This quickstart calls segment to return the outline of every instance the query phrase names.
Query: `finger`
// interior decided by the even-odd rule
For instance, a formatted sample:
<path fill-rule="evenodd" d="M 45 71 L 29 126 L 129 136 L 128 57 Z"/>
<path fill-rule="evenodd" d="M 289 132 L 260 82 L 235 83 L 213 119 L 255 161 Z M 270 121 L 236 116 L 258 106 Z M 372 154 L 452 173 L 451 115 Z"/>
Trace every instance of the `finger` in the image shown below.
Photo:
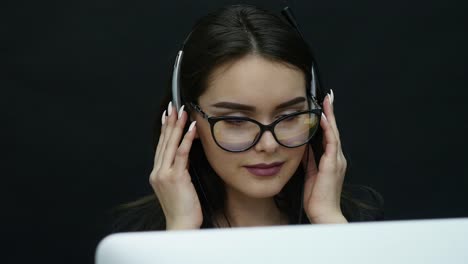
<path fill-rule="evenodd" d="M 161 120 L 161 128 L 160 135 L 158 140 L 158 144 L 156 150 L 154 160 L 153 170 L 158 170 L 160 166 L 160 165 L 158 162 L 158 158 L 160 155 L 160 154 L 162 147 L 165 133 L 164 133 L 166 117 L 166 110 L 165 110 L 162 115 Z"/>
<path fill-rule="evenodd" d="M 336 145 L 336 151 L 330 152 L 331 153 L 336 152 L 335 158 L 333 159 L 332 160 L 335 166 L 341 170 L 345 171 L 346 165 L 346 161 L 343 154 L 341 146 L 341 141 L 336 123 L 336 119 L 334 114 L 333 101 L 334 95 L 332 95 L 328 94 L 326 98 L 327 101 L 324 104 L 324 109 L 325 115 L 327 120 L 326 120 L 329 126 L 333 132 L 335 136 L 336 142 L 335 147 Z M 328 145 L 324 136 L 324 149 L 326 145 L 328 146 L 326 147 L 331 146 L 333 150 L 333 147 L 330 145 Z"/>
<path fill-rule="evenodd" d="M 323 132 L 324 137 L 323 138 L 323 146 L 325 151 L 324 155 L 328 157 L 333 157 L 336 159 L 337 155 L 338 145 L 338 140 L 336 135 L 333 129 L 328 120 L 328 117 L 323 114 L 320 122 Z"/>
<path fill-rule="evenodd" d="M 330 93 L 329 96 L 327 96 L 330 103 L 329 102 L 330 110 L 332 110 L 328 112 L 330 116 L 328 119 L 337 137 L 338 144 L 337 149 L 338 147 L 337 155 L 337 159 L 339 162 L 341 161 L 343 156 L 342 149 L 341 139 L 340 136 L 339 129 L 338 129 L 335 115 L 334 110 L 334 100 L 335 98 L 334 93 L 332 89 L 330 89 Z"/>
<path fill-rule="evenodd" d="M 177 121 L 176 121 L 170 134 L 168 134 L 169 139 L 168 139 L 167 143 L 162 159 L 162 168 L 169 168 L 173 165 L 175 157 L 175 153 L 179 146 L 180 142 L 182 136 L 186 121 L 188 117 L 184 110 L 181 107 L 180 111 L 181 114 Z M 177 114 L 174 115 L 177 116 Z"/>
<path fill-rule="evenodd" d="M 336 123 L 336 118 L 335 116 L 333 103 L 334 99 L 331 99 L 335 97 L 329 94 L 326 97 L 326 103 L 325 101 L 323 105 L 324 107 L 324 112 L 329 122 L 338 138 L 339 140 L 339 132 Z"/>
<path fill-rule="evenodd" d="M 333 130 L 335 135 L 336 135 L 336 139 L 338 143 L 337 150 L 338 148 L 338 155 L 341 151 L 341 141 L 340 136 L 337 125 L 336 126 L 336 121 L 333 104 L 334 99 L 333 90 L 330 90 L 332 94 L 327 94 L 327 95 L 324 101 L 323 108 L 326 117 L 328 122 Z M 336 157 L 339 158 L 339 156 Z"/>
<path fill-rule="evenodd" d="M 171 101 L 168 106 L 168 108 L 167 112 L 168 116 L 166 118 L 164 130 L 164 134 L 161 149 L 158 158 L 158 165 L 159 163 L 161 168 L 163 161 L 163 160 L 169 139 L 177 119 L 175 112 L 175 108 L 173 107 Z"/>
<path fill-rule="evenodd" d="M 196 125 L 196 121 L 193 121 L 190 126 L 188 131 L 185 135 L 178 149 L 177 149 L 173 168 L 178 171 L 182 171 L 188 168 L 188 159 L 193 140 L 195 138 L 196 128 L 195 123 Z"/>

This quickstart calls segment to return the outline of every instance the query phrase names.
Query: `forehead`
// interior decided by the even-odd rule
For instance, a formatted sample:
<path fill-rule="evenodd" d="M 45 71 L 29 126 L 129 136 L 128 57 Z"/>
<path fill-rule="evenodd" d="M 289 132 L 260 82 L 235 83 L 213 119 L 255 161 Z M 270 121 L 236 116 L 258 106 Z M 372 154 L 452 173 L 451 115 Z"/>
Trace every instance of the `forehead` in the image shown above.
<path fill-rule="evenodd" d="M 256 55 L 249 55 L 234 62 L 223 65 L 214 70 L 210 76 L 207 88 L 199 99 L 200 104 L 210 104 L 221 101 L 227 101 L 253 105 L 259 107 L 273 107 L 292 98 L 306 95 L 305 88 L 305 77 L 303 72 L 297 68 L 281 63 L 271 61 Z"/>

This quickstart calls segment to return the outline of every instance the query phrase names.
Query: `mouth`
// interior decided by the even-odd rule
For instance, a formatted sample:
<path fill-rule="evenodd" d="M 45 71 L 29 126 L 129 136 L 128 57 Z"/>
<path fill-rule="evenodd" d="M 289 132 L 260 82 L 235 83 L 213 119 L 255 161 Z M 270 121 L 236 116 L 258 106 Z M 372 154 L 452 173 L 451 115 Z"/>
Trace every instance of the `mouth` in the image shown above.
<path fill-rule="evenodd" d="M 249 172 L 257 176 L 272 176 L 278 173 L 281 169 L 284 162 L 277 162 L 273 163 L 267 164 L 264 163 L 244 166 Z"/>

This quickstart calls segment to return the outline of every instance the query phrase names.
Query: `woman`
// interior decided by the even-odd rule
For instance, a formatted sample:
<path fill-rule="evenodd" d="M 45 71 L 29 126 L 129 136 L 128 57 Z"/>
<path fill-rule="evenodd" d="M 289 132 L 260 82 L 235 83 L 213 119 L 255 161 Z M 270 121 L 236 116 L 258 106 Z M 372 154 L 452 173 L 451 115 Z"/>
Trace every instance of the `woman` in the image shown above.
<path fill-rule="evenodd" d="M 255 7 L 246 5 L 236 5 L 223 8 L 200 19 L 186 40 L 180 75 L 180 92 L 183 106 L 178 110 L 173 104 L 170 89 L 162 103 L 156 131 L 156 150 L 153 169 L 149 178 L 154 194 L 123 206 L 125 213 L 116 223 L 115 231 L 164 230 L 298 224 L 345 223 L 353 221 L 379 220 L 383 218 L 381 196 L 370 188 L 343 184 L 346 168 L 346 160 L 341 149 L 340 139 L 333 108 L 334 94 L 331 90 L 326 95 L 318 88 L 313 95 L 311 89 L 313 57 L 308 46 L 295 28 L 277 15 Z"/>

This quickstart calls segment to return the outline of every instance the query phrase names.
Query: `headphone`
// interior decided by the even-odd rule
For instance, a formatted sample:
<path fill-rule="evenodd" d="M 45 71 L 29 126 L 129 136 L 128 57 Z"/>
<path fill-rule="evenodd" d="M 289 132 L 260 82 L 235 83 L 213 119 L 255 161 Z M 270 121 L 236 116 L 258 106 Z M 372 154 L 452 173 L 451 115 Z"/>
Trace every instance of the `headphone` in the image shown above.
<path fill-rule="evenodd" d="M 177 55 L 175 60 L 172 78 L 172 101 L 176 108 L 177 112 L 178 112 L 182 104 L 181 100 L 180 91 L 180 78 L 181 64 L 183 57 L 184 52 L 183 50 L 185 45 L 189 39 L 193 31 L 191 31 L 185 40 L 182 46 Z M 317 89 L 320 89 L 320 82 L 318 77 L 316 73 L 317 67 L 315 62 L 313 60 L 311 68 L 311 80 L 310 93 L 314 101 L 317 102 Z M 291 9 L 287 6 L 280 12 L 299 34 L 301 38 L 305 41 L 303 35 L 299 29 L 298 25 Z"/>

